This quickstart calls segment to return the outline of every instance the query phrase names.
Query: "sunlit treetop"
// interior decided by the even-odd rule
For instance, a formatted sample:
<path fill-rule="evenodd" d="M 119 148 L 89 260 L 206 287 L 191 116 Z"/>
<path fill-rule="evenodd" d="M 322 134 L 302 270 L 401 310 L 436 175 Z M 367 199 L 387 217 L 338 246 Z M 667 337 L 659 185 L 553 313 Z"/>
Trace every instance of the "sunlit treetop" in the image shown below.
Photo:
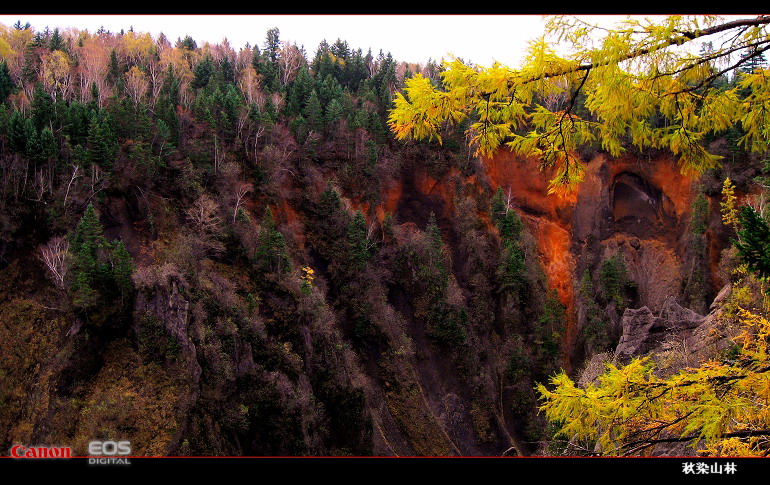
<path fill-rule="evenodd" d="M 523 66 L 515 70 L 496 63 L 488 68 L 469 65 L 457 59 L 444 62 L 441 87 L 434 86 L 428 78 L 417 75 L 406 81 L 404 93 L 397 94 L 388 122 L 397 139 L 425 139 L 441 141 L 441 135 L 447 124 L 454 125 L 467 121 L 469 143 L 476 148 L 476 154 L 490 156 L 504 145 L 518 154 L 541 159 L 541 168 L 554 170 L 548 193 L 570 191 L 582 180 L 583 166 L 575 151 L 581 145 L 597 141 L 613 157 L 621 156 L 628 145 L 666 149 L 678 157 L 681 172 L 696 174 L 719 165 L 720 157 L 709 152 L 705 146 L 706 137 L 740 124 L 745 134 L 739 141 L 749 151 L 767 151 L 770 126 L 770 70 L 759 68 L 747 70 L 770 47 L 769 16 L 727 21 L 715 16 L 671 16 L 659 22 L 641 18 L 628 18 L 611 30 L 571 17 L 550 18 L 543 36 L 530 42 Z M 727 75 L 742 70 L 735 83 L 725 83 Z M 555 46 L 564 47 L 568 54 L 557 53 Z M 586 109 L 577 114 L 580 103 Z"/>

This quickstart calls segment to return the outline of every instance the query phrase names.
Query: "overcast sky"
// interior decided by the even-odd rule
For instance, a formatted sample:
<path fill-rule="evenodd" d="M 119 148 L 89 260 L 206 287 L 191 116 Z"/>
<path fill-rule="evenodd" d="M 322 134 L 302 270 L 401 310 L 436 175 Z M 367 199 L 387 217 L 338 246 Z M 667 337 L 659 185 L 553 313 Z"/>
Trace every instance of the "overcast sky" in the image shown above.
<path fill-rule="evenodd" d="M 218 43 L 226 37 L 236 51 L 248 43 L 264 47 L 265 35 L 268 29 L 278 27 L 281 41 L 293 42 L 304 47 L 309 57 L 313 56 L 320 42 L 325 39 L 331 44 L 338 38 L 347 41 L 350 48 L 361 48 L 365 53 L 370 47 L 374 56 L 381 49 L 392 54 L 395 60 L 424 64 L 429 58 L 439 60 L 452 54 L 482 66 L 490 66 L 494 60 L 513 67 L 519 65 L 529 41 L 542 34 L 545 22 L 541 15 L 48 15 L 0 14 L 0 23 L 10 27 L 18 20 L 29 22 L 35 30 L 73 27 L 94 32 L 101 26 L 108 30 L 115 32 L 132 27 L 139 32 L 149 32 L 155 39 L 161 31 L 173 42 L 189 34 L 200 45 L 205 42 Z M 609 26 L 622 17 L 609 15 L 601 16 L 582 16 L 590 21 Z"/>
<path fill-rule="evenodd" d="M 200 46 L 203 42 L 218 43 L 226 37 L 236 51 L 247 43 L 264 47 L 265 35 L 268 29 L 278 27 L 281 41 L 288 41 L 304 46 L 308 56 L 312 57 L 323 38 L 332 43 L 338 38 L 347 41 L 350 47 L 367 51 L 370 47 L 375 56 L 381 48 L 385 53 L 390 52 L 396 60 L 423 64 L 430 58 L 438 60 L 451 54 L 484 66 L 491 65 L 494 60 L 513 66 L 521 60 L 528 41 L 542 34 L 544 23 L 540 15 L 241 15 L 15 15 L 0 15 L 0 23 L 10 27 L 18 20 L 29 22 L 35 30 L 73 27 L 94 32 L 101 26 L 108 30 L 115 32 L 132 27 L 139 32 L 148 32 L 156 38 L 161 31 L 173 42 L 189 34 Z M 616 17 L 598 17 L 606 22 Z"/>

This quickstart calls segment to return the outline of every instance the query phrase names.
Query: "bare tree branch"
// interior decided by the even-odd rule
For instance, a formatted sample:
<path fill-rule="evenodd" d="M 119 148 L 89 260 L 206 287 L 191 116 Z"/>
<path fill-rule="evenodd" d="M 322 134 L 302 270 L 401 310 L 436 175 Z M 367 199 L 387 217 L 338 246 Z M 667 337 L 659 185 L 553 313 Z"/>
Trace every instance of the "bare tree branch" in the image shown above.
<path fill-rule="evenodd" d="M 49 271 L 50 276 L 55 285 L 60 288 L 64 288 L 65 278 L 69 268 L 69 262 L 68 255 L 69 243 L 66 238 L 62 236 L 58 236 L 51 239 L 46 245 L 42 245 L 39 250 L 39 256 Z"/>

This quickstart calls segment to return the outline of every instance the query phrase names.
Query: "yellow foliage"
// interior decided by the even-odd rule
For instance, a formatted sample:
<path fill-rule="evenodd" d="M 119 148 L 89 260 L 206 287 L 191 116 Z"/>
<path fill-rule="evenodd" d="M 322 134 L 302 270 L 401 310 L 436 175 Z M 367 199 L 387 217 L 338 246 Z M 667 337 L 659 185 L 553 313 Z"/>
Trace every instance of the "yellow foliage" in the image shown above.
<path fill-rule="evenodd" d="M 398 93 L 388 122 L 397 139 L 427 139 L 440 141 L 444 124 L 455 125 L 470 117 L 468 136 L 478 155 L 490 156 L 504 145 L 520 155 L 542 157 L 544 168 L 556 167 L 549 192 L 573 189 L 581 179 L 580 162 L 573 155 L 578 147 L 596 140 L 613 156 L 621 156 L 628 141 L 639 148 L 651 147 L 669 150 L 678 157 L 681 172 L 696 175 L 719 165 L 721 157 L 708 152 L 704 145 L 709 134 L 717 134 L 739 123 L 747 134 L 740 141 L 748 150 L 767 151 L 770 138 L 770 75 L 763 69 L 743 77 L 739 85 L 731 90 L 714 86 L 719 75 L 716 62 L 757 42 L 767 43 L 769 18 L 747 19 L 756 26 L 739 31 L 706 57 L 691 55 L 680 46 L 690 43 L 697 46 L 711 35 L 738 29 L 713 16 L 671 16 L 657 23 L 646 19 L 630 18 L 609 31 L 571 17 L 552 17 L 544 35 L 530 43 L 524 64 L 517 70 L 496 64 L 488 68 L 467 65 L 456 59 L 443 62 L 441 89 L 419 75 L 407 81 L 403 94 Z M 589 120 L 574 116 L 579 93 L 585 97 L 584 106 L 592 113 Z M 549 37 L 571 44 L 571 54 L 563 56 L 555 51 Z M 740 99 L 739 92 L 751 92 L 745 99 Z M 663 117 L 653 124 L 654 117 Z"/>
<path fill-rule="evenodd" d="M 728 176 L 723 183 L 722 192 L 723 201 L 721 203 L 721 210 L 723 223 L 727 225 L 731 225 L 735 228 L 737 228 L 738 222 L 738 211 L 735 204 L 736 202 L 736 197 L 734 194 L 734 186 Z"/>
<path fill-rule="evenodd" d="M 306 266 L 301 268 L 303 274 L 302 276 L 303 284 L 306 284 L 308 288 L 312 287 L 313 281 L 315 277 L 313 268 Z"/>
<path fill-rule="evenodd" d="M 43 56 L 41 64 L 41 77 L 45 86 L 56 100 L 56 94 L 61 93 L 66 96 L 70 81 L 70 72 L 71 62 L 68 55 L 64 52 L 60 50 L 56 50 Z"/>
<path fill-rule="evenodd" d="M 0 59 L 6 60 L 12 57 L 15 53 L 8 42 L 0 36 Z"/>
<path fill-rule="evenodd" d="M 122 53 L 131 60 L 133 64 L 145 63 L 150 57 L 155 50 L 155 43 L 149 33 L 140 33 L 129 31 L 122 36 L 120 45 Z"/>
<path fill-rule="evenodd" d="M 770 334 L 770 323 L 764 316 L 741 309 L 739 315 L 743 330 L 734 340 L 741 345 L 738 358 L 723 362 L 709 361 L 696 368 L 686 369 L 673 376 L 662 378 L 655 376 L 654 366 L 648 358 L 634 359 L 628 365 L 619 367 L 609 364 L 597 382 L 580 389 L 564 372 L 552 378 L 550 387 L 539 385 L 538 389 L 543 399 L 541 409 L 549 420 L 560 424 L 559 435 L 594 440 L 602 454 L 611 455 L 639 454 L 660 442 L 675 440 L 704 443 L 700 452 L 711 455 L 762 455 L 770 451 L 768 440 L 770 436 L 770 360 L 768 356 L 768 338 Z"/>

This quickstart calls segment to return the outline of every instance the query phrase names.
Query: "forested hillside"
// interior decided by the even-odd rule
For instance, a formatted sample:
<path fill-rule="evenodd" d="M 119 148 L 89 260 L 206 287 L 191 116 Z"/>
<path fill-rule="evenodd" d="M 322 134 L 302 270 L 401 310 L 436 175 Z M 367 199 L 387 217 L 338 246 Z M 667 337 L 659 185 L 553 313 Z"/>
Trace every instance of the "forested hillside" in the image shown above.
<path fill-rule="evenodd" d="M 480 168 L 463 147 L 459 131 L 442 146 L 395 143 L 385 122 L 393 93 L 417 69 L 438 82 L 438 65 L 407 66 L 384 54 L 363 53 L 341 41 L 320 45 L 313 59 L 271 29 L 259 46 L 198 45 L 189 37 L 175 43 L 140 32 L 51 32 L 18 25 L 3 28 L 0 40 L 0 149 L 2 153 L 1 312 L 2 316 L 1 430 L 3 447 L 16 442 L 70 442 L 79 447 L 96 438 L 130 439 L 136 454 L 325 455 L 350 454 L 499 454 L 515 444 L 529 451 L 542 433 L 543 419 L 536 417 L 534 383 L 558 369 L 561 303 L 550 293 L 532 240 L 518 216 L 488 185 L 465 182 Z M 455 178 L 444 199 L 417 189 L 448 174 Z"/>
<path fill-rule="evenodd" d="M 562 158 L 532 151 L 519 155 L 471 148 L 484 116 L 453 117 L 454 125 L 422 117 L 429 129 L 405 143 L 404 119 L 405 93 L 416 106 L 421 91 L 451 92 L 459 78 L 448 66 L 406 64 L 385 53 L 366 52 L 341 40 L 319 45 L 312 56 L 271 29 L 252 46 L 198 44 L 192 37 L 171 41 L 159 33 L 43 30 L 20 24 L 0 27 L 0 449 L 18 443 L 64 443 L 84 452 L 91 439 L 131 440 L 134 455 L 496 455 L 575 453 L 556 432 L 571 420 L 563 409 L 538 411 L 569 374 L 577 378 L 587 362 L 624 342 L 628 310 L 646 306 L 659 313 L 671 297 L 703 316 L 724 285 L 732 283 L 730 321 L 751 320 L 738 307 L 762 314 L 767 218 L 759 185 L 769 166 L 744 142 L 740 126 L 713 131 L 700 140 L 723 158 L 694 174 L 680 170 L 682 162 L 669 146 L 643 146 L 612 131 L 623 151 L 586 136 Z M 591 99 L 536 91 L 524 104 L 598 117 Z M 551 192 L 573 161 L 583 168 L 571 191 Z M 719 76 L 722 90 L 742 87 L 745 100 L 759 87 L 738 85 L 740 77 Z M 589 455 L 598 436 L 567 426 L 583 448 Z M 719 358 L 737 358 L 737 347 L 721 345 Z M 747 76 L 763 64 L 745 63 Z M 603 429 L 599 419 L 581 424 Z"/>

